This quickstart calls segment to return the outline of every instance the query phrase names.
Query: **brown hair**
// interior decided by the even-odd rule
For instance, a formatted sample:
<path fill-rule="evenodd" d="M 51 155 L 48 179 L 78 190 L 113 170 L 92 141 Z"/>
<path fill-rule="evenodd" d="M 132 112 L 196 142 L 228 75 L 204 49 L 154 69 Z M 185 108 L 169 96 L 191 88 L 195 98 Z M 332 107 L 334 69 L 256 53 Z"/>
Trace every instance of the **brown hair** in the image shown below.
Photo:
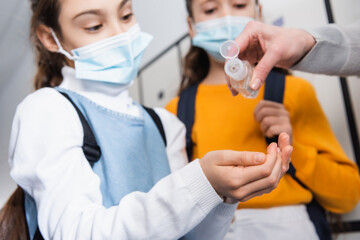
<path fill-rule="evenodd" d="M 24 193 L 22 189 L 18 187 L 8 200 L 4 206 L 0 213 L 0 239 L 13 240 L 28 240 L 29 238 L 27 224 L 25 216 L 24 197 Z"/>
<path fill-rule="evenodd" d="M 189 50 L 184 59 L 183 74 L 182 80 L 180 85 L 179 94 L 187 88 L 197 83 L 202 81 L 208 74 L 210 69 L 210 63 L 208 55 L 202 48 L 196 47 L 192 45 Z M 191 19 L 193 18 L 192 6 L 192 0 L 186 0 L 186 6 L 188 14 Z"/>
<path fill-rule="evenodd" d="M 46 49 L 42 44 L 38 38 L 36 32 L 40 25 L 44 25 L 53 29 L 57 35 L 57 36 L 61 37 L 61 30 L 58 19 L 59 19 L 60 5 L 58 0 L 31 0 L 32 15 L 30 29 L 30 38 L 34 46 L 35 50 L 37 66 L 37 72 L 34 78 L 34 88 L 39 89 L 45 87 L 53 87 L 57 86 L 61 83 L 62 79 L 61 69 L 64 65 L 65 59 L 63 55 L 56 53 L 51 52 Z"/>
<path fill-rule="evenodd" d="M 202 49 L 198 47 L 193 46 L 192 45 L 184 59 L 183 74 L 182 81 L 181 81 L 179 93 L 180 93 L 187 88 L 197 83 L 197 82 L 201 82 L 208 74 L 210 67 L 210 63 L 209 58 L 206 52 Z"/>
<path fill-rule="evenodd" d="M 64 64 L 64 57 L 59 54 L 49 52 L 40 42 L 36 34 L 37 28 L 42 24 L 52 28 L 61 37 L 61 33 L 58 19 L 60 8 L 58 0 L 31 0 L 32 16 L 30 30 L 30 37 L 34 45 L 37 59 L 37 72 L 35 76 L 34 83 L 35 89 L 46 87 L 53 87 L 59 85 L 62 80 L 61 69 Z M 25 197 L 23 189 L 18 186 L 6 203 L 0 213 L 0 239 L 13 240 L 28 240 L 29 236 L 25 214 L 25 207 L 24 205 Z"/>

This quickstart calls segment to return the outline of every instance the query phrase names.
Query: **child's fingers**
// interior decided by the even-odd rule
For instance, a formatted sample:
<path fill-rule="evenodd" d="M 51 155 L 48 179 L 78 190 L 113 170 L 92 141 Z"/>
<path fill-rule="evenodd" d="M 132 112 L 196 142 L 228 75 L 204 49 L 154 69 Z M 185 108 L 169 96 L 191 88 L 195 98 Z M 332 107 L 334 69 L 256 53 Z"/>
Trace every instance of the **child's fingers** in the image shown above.
<path fill-rule="evenodd" d="M 281 152 L 281 156 L 283 164 L 283 172 L 285 172 L 288 170 L 291 159 L 290 157 L 293 150 L 293 148 L 290 144 L 290 136 L 286 133 L 281 133 L 279 136 L 278 143 L 279 141 L 279 147 Z"/>
<path fill-rule="evenodd" d="M 285 147 L 289 145 L 290 145 L 290 136 L 286 133 L 284 132 L 280 134 L 278 140 L 278 142 L 280 150 L 281 150 Z"/>
<path fill-rule="evenodd" d="M 264 153 L 257 152 L 237 151 L 223 151 L 223 156 L 222 156 L 220 161 L 219 161 L 218 165 L 223 166 L 244 166 L 244 167 L 248 166 L 252 166 L 262 164 L 265 162 L 265 158 L 266 158 Z"/>
<path fill-rule="evenodd" d="M 256 107 L 254 111 L 254 113 L 256 113 L 260 111 L 261 109 L 265 108 L 282 109 L 284 108 L 284 105 L 281 103 L 279 103 L 271 101 L 265 100 L 261 100 Z"/>
<path fill-rule="evenodd" d="M 255 121 L 260 122 L 262 122 L 265 118 L 270 117 L 277 117 L 285 115 L 283 113 L 283 112 L 278 109 L 272 108 L 271 108 L 265 107 L 267 108 L 262 108 L 258 110 L 260 111 L 254 112 L 254 115 Z"/>
<path fill-rule="evenodd" d="M 274 166 L 275 166 L 277 157 L 277 147 L 276 143 L 272 143 L 268 148 L 268 153 L 266 156 L 266 160 L 264 164 L 256 166 L 251 166 L 244 168 L 234 168 L 233 171 L 233 176 L 238 179 L 236 180 L 237 184 L 232 187 L 235 189 L 240 187 L 251 182 L 261 179 L 269 177 L 272 174 Z"/>
<path fill-rule="evenodd" d="M 235 198 L 241 201 L 245 201 L 245 199 L 249 199 L 255 196 L 257 196 L 264 193 L 268 193 L 270 192 L 277 187 L 279 181 L 282 175 L 282 163 L 280 155 L 280 153 L 277 153 L 276 162 L 273 169 L 271 173 L 268 177 L 262 178 L 256 181 L 254 181 L 242 186 L 238 189 L 234 191 L 232 193 Z"/>
<path fill-rule="evenodd" d="M 293 150 L 293 147 L 292 146 L 289 146 L 285 147 L 281 153 L 281 156 L 283 168 L 282 170 L 284 174 L 288 171 L 290 162 L 291 162 L 291 154 Z"/>

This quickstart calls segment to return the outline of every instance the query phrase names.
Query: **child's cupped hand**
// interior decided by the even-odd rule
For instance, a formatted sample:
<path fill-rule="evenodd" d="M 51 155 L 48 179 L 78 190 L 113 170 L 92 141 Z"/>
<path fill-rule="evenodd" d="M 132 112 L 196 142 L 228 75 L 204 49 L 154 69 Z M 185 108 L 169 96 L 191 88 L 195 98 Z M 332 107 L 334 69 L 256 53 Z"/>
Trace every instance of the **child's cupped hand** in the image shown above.
<path fill-rule="evenodd" d="M 215 190 L 219 195 L 225 199 L 227 203 L 244 202 L 254 197 L 269 193 L 276 188 L 281 178 L 287 171 L 289 167 L 291 153 L 293 149 L 289 142 L 290 138 L 288 134 L 282 133 L 279 137 L 279 147 L 276 143 L 270 144 L 267 150 L 267 154 L 255 152 L 243 152 L 226 150 L 209 152 L 199 161 L 204 173 Z"/>

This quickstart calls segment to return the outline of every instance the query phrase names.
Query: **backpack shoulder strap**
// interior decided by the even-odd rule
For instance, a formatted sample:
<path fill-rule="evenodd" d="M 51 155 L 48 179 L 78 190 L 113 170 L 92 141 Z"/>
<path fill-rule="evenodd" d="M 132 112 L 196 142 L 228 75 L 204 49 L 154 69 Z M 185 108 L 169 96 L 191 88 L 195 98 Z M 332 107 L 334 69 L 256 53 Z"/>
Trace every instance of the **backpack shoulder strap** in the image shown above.
<path fill-rule="evenodd" d="M 328 223 L 326 217 L 325 211 L 319 203 L 318 203 L 314 197 L 310 203 L 306 204 L 307 211 L 310 219 L 314 225 L 320 240 L 331 240 L 331 231 Z M 285 79 L 286 75 L 284 73 L 273 71 L 271 71 L 266 80 L 265 88 L 264 99 L 265 100 L 273 101 L 279 103 L 283 103 L 284 92 L 285 88 Z M 297 181 L 303 188 L 308 189 L 296 176 L 296 170 L 291 162 L 290 164 L 288 172 L 296 182 Z M 278 142 L 278 136 L 273 138 L 266 138 L 267 143 Z"/>
<path fill-rule="evenodd" d="M 272 101 L 275 102 L 279 103 L 283 103 L 284 92 L 285 88 L 285 79 L 286 75 L 284 73 L 273 71 L 271 71 L 268 76 L 265 82 L 264 100 Z M 278 142 L 278 136 L 275 137 L 271 139 L 270 138 L 266 138 L 266 142 L 269 144 L 273 142 Z"/>
<path fill-rule="evenodd" d="M 285 88 L 286 74 L 281 72 L 273 71 L 271 71 L 268 76 L 265 82 L 265 86 L 264 99 L 265 100 L 271 101 L 279 103 L 283 103 L 284 94 Z M 290 162 L 290 167 L 288 173 L 300 184 L 304 187 L 306 187 L 296 178 L 295 173 L 296 173 L 295 169 L 291 163 Z M 278 136 L 273 137 L 275 138 L 265 138 L 268 145 L 274 142 L 278 143 Z"/>
<path fill-rule="evenodd" d="M 268 76 L 265 82 L 264 100 L 272 101 L 275 102 L 279 103 L 283 103 L 284 94 L 285 88 L 286 74 L 281 72 L 273 71 L 271 71 Z M 291 163 L 290 162 L 290 167 L 288 173 L 297 181 L 303 186 L 303 184 L 298 180 L 297 179 L 295 175 L 295 169 Z M 278 142 L 278 136 L 274 136 L 276 137 L 270 138 L 266 137 L 265 139 L 268 145 L 269 145 L 273 142 L 279 143 Z"/>
<path fill-rule="evenodd" d="M 154 122 L 158 129 L 160 133 L 162 138 L 166 148 L 167 144 L 167 141 L 163 125 L 160 118 L 152 108 L 150 108 L 143 106 L 143 107 L 150 116 Z"/>
<path fill-rule="evenodd" d="M 265 85 L 264 100 L 267 100 L 279 103 L 283 103 L 284 94 L 286 74 L 281 72 L 271 71 L 268 76 L 266 80 Z"/>
<path fill-rule="evenodd" d="M 69 95 L 63 92 L 59 91 L 60 95 L 61 94 L 72 104 L 76 111 L 78 115 L 82 125 L 84 134 L 83 140 L 83 144 L 82 148 L 85 156 L 91 167 L 100 159 L 101 154 L 101 150 L 96 141 L 94 134 L 83 114 L 69 96 Z M 37 227 L 33 240 L 44 240 L 44 239 L 39 229 L 39 227 Z"/>
<path fill-rule="evenodd" d="M 177 114 L 178 118 L 183 122 L 186 128 L 186 149 L 189 163 L 192 159 L 193 153 L 193 143 L 191 138 L 193 125 L 194 124 L 195 110 L 195 104 L 196 96 L 199 84 L 200 83 L 196 83 L 196 84 L 191 86 L 186 89 L 180 94 L 178 103 Z"/>
<path fill-rule="evenodd" d="M 60 95 L 61 94 L 72 104 L 76 111 L 78 115 L 82 125 L 84 134 L 83 140 L 83 144 L 82 148 L 87 160 L 91 166 L 92 167 L 100 158 L 101 154 L 101 150 L 99 146 L 98 145 L 92 130 L 89 125 L 83 114 L 69 96 L 68 94 L 59 91 Z"/>

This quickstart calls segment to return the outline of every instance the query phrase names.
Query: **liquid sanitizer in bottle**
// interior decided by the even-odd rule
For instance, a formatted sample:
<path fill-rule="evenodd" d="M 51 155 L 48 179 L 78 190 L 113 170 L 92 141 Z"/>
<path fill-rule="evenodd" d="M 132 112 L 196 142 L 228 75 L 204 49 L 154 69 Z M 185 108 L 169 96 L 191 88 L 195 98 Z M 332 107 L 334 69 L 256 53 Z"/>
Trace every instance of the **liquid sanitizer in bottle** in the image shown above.
<path fill-rule="evenodd" d="M 230 40 L 223 43 L 220 48 L 220 53 L 224 58 L 228 60 L 225 65 L 224 69 L 226 74 L 230 77 L 230 83 L 232 87 L 246 98 L 256 98 L 258 94 L 259 90 L 255 91 L 251 89 L 249 85 L 253 74 L 253 66 L 249 62 L 240 60 L 238 57 L 239 53 L 239 47 L 235 41 Z"/>

